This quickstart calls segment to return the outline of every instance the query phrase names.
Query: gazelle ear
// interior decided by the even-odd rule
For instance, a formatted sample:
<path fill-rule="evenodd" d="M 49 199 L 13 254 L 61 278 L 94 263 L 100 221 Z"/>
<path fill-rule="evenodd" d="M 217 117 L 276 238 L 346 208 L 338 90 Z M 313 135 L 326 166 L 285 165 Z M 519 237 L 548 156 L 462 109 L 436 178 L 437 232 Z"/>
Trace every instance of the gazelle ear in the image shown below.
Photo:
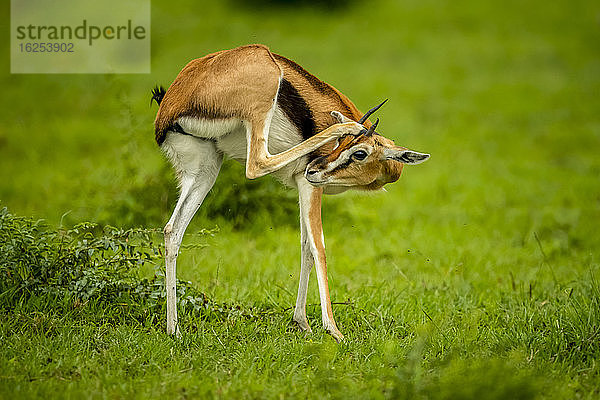
<path fill-rule="evenodd" d="M 330 113 L 336 120 L 338 123 L 355 122 L 346 117 L 344 115 L 337 111 L 331 111 L 331 113 Z"/>
<path fill-rule="evenodd" d="M 401 162 L 405 164 L 418 164 L 423 162 L 427 160 L 430 156 L 429 154 L 421 153 L 407 149 L 399 148 L 393 148 L 389 149 L 385 149 L 383 153 L 385 159 L 389 160 L 393 160 Z"/>

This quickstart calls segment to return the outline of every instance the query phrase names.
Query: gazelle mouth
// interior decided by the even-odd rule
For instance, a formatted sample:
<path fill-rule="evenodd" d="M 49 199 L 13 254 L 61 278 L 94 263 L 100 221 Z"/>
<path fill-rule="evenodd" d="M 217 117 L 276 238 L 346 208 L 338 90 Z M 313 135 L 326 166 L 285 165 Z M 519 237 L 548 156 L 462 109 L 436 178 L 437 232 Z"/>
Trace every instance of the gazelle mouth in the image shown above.
<path fill-rule="evenodd" d="M 328 181 L 329 180 L 314 180 L 305 174 L 305 177 L 309 183 L 315 186 L 321 186 L 325 185 Z"/>

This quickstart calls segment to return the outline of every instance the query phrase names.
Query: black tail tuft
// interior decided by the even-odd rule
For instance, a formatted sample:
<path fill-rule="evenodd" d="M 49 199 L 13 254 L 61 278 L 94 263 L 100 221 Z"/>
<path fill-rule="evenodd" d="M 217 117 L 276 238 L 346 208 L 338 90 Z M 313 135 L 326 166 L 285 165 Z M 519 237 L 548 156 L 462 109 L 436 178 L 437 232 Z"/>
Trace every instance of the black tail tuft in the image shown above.
<path fill-rule="evenodd" d="M 160 105 L 166 93 L 166 89 L 162 86 L 160 85 L 156 85 L 152 91 L 151 90 L 152 97 L 150 101 L 150 106 L 152 103 L 152 101 L 156 101 L 157 104 Z"/>

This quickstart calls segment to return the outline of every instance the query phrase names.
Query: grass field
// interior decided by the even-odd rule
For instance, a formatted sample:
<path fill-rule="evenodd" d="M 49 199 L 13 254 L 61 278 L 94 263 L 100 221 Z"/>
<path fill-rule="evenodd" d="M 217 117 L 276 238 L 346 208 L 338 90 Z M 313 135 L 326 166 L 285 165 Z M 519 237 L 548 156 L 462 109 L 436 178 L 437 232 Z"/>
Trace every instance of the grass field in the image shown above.
<path fill-rule="evenodd" d="M 0 398 L 146 398 L 150 397 L 492 399 L 592 399 L 600 397 L 600 232 L 600 4 L 591 1 L 521 2 L 349 1 L 336 8 L 260 2 L 252 6 L 237 1 L 177 4 L 152 1 L 152 73 L 148 75 L 10 75 L 8 59 L 3 58 L 0 137 L 0 208 L 7 207 L 0 215 Z M 380 112 L 380 131 L 400 144 L 433 155 L 425 164 L 406 168 L 402 179 L 379 194 L 350 193 L 326 198 L 323 212 L 334 315 L 347 340 L 340 346 L 320 329 L 320 313 L 314 273 L 309 288 L 309 318 L 314 334 L 305 336 L 290 325 L 300 265 L 295 193 L 268 178 L 247 182 L 241 167 L 228 160 L 216 185 L 189 229 L 177 267 L 186 303 L 181 305 L 181 341 L 166 336 L 158 229 L 166 222 L 177 197 L 173 175 L 153 140 L 152 125 L 156 108 L 149 108 L 149 90 L 157 83 L 168 85 L 187 61 L 210 52 L 253 42 L 263 42 L 346 93 L 363 111 L 387 98 L 391 99 Z M 131 232 L 135 240 L 124 242 L 123 232 L 94 228 L 64 231 L 82 221 L 152 231 Z M 126 257 L 134 244 L 140 249 L 132 255 L 149 259 L 142 266 Z M 48 221 L 38 225 L 10 214 Z M 9 21 L 8 7 L 2 7 L 3 21 Z M 9 42 L 0 43 L 7 57 Z"/>

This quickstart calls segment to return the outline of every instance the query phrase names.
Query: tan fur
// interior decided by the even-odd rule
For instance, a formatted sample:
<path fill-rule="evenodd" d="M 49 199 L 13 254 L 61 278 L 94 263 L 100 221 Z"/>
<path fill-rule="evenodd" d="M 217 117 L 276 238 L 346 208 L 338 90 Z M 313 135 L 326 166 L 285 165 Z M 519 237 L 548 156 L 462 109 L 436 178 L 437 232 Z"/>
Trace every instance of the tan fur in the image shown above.
<path fill-rule="evenodd" d="M 369 136 L 363 135 L 358 137 L 349 136 L 341 139 L 338 147 L 333 150 L 329 153 L 314 160 L 307 168 L 307 170 L 326 170 L 328 165 L 333 163 L 345 152 L 352 147 L 360 144 L 369 146 L 373 148 L 372 153 L 362 162 L 353 162 L 343 168 L 337 169 L 323 176 L 328 179 L 331 185 L 349 186 L 358 190 L 379 190 L 386 184 L 395 182 L 400 178 L 404 164 L 398 161 L 385 159 L 384 154 L 384 149 L 407 150 L 404 147 L 396 146 L 392 140 L 379 135 L 375 135 Z"/>
<path fill-rule="evenodd" d="M 357 134 L 362 128 L 357 123 L 335 124 L 327 123 L 324 119 L 324 111 L 317 107 L 318 114 L 321 118 L 316 125 L 326 127 L 322 131 L 284 152 L 274 155 L 268 154 L 265 128 L 269 122 L 268 116 L 275 104 L 280 80 L 284 76 L 292 82 L 297 81 L 305 86 L 302 90 L 309 96 L 306 100 L 308 104 L 328 106 L 332 102 L 323 99 L 323 94 L 316 96 L 319 90 L 338 94 L 337 102 L 349 101 L 328 85 L 320 81 L 284 57 L 278 56 L 279 60 L 286 65 L 281 66 L 267 47 L 262 45 L 250 45 L 211 54 L 191 62 L 183 69 L 168 89 L 161 103 L 155 122 L 156 140 L 161 143 L 167 130 L 180 116 L 193 116 L 212 119 L 227 118 L 238 118 L 251 127 L 251 133 L 249 137 L 246 167 L 246 176 L 251 179 L 265 175 L 281 168 L 292 161 L 317 149 L 328 142 L 345 134 Z M 358 112 L 355 107 L 346 105 L 345 108 L 353 115 Z M 301 76 L 307 81 L 303 82 Z"/>
<path fill-rule="evenodd" d="M 180 116 L 190 116 L 213 119 L 237 117 L 253 126 L 247 163 L 247 174 L 249 178 L 255 178 L 280 168 L 282 163 L 307 153 L 303 150 L 312 147 L 318 156 L 326 156 L 330 162 L 350 144 L 354 145 L 359 141 L 371 141 L 372 137 L 361 136 L 353 141 L 347 139 L 332 153 L 334 145 L 331 139 L 342 134 L 343 124 L 335 125 L 336 121 L 331 115 L 331 111 L 339 111 L 350 121 L 357 121 L 363 116 L 352 101 L 332 86 L 320 80 L 289 59 L 273 53 L 264 45 L 254 44 L 214 53 L 192 61 L 186 65 L 168 89 L 160 105 L 155 121 L 156 140 L 161 143 L 167 130 Z M 322 131 L 305 141 L 296 151 L 271 157 L 265 154 L 266 138 L 262 136 L 266 116 L 276 100 L 280 77 L 286 79 L 295 88 L 311 110 L 317 131 Z M 386 183 L 393 182 L 399 178 L 402 168 L 402 164 L 394 161 L 382 161 L 379 166 L 374 159 L 369 165 L 350 165 L 347 171 L 338 171 L 347 177 L 355 176 L 357 189 L 370 190 L 378 189 Z M 379 144 L 383 146 L 393 146 L 393 142 L 381 137 Z M 353 126 L 346 126 L 347 133 L 358 134 Z M 363 124 L 366 129 L 372 126 L 368 119 Z"/>
<path fill-rule="evenodd" d="M 161 103 L 155 122 L 155 130 L 159 136 L 179 117 L 185 115 L 212 118 L 220 118 L 235 117 L 255 123 L 263 123 L 265 115 L 270 109 L 277 92 L 281 71 L 267 47 L 260 45 L 249 45 L 230 50 L 220 51 L 192 61 L 186 65 L 168 89 Z"/>
<path fill-rule="evenodd" d="M 277 92 L 280 75 L 288 80 L 297 90 L 311 108 L 318 131 L 322 131 L 335 123 L 330 111 L 337 110 L 352 120 L 357 121 L 363 115 L 348 98 L 331 85 L 321 81 L 292 61 L 280 55 L 271 53 L 265 45 L 253 44 L 210 54 L 190 62 L 185 66 L 170 86 L 159 108 L 155 122 L 155 130 L 159 136 L 180 116 L 187 115 L 216 118 L 236 117 L 253 121 L 262 120 L 270 108 Z M 369 120 L 362 124 L 368 128 L 372 125 Z"/>
<path fill-rule="evenodd" d="M 351 100 L 334 87 L 320 80 L 300 66 L 294 62 L 278 54 L 273 54 L 276 60 L 283 71 L 283 76 L 297 89 L 299 93 L 307 102 L 312 112 L 316 125 L 317 131 L 323 130 L 336 123 L 335 119 L 331 115 L 331 111 L 339 111 L 348 118 L 354 121 L 358 121 L 363 115 L 356 107 Z M 371 127 L 371 122 L 367 120 L 363 125 L 367 128 Z"/>
<path fill-rule="evenodd" d="M 428 155 L 407 151 L 390 140 L 366 130 L 372 126 L 368 119 L 362 124 L 356 123 L 363 115 L 349 99 L 332 86 L 320 80 L 289 59 L 273 53 L 264 45 L 250 45 L 214 53 L 192 61 L 183 68 L 162 98 L 156 98 L 160 105 L 155 121 L 156 140 L 170 157 L 178 162 L 181 193 L 173 214 L 165 227 L 167 312 L 167 333 L 178 334 L 176 298 L 176 258 L 187 226 L 216 179 L 225 152 L 218 145 L 218 138 L 233 137 L 239 147 L 246 146 L 246 176 L 251 179 L 277 171 L 289 177 L 298 187 L 301 213 L 302 260 L 301 276 L 294 318 L 304 330 L 310 331 L 306 316 L 306 293 L 311 262 L 316 266 L 324 327 L 338 342 L 344 338 L 334 322 L 329 291 L 321 215 L 321 197 L 323 193 L 339 193 L 347 189 L 376 190 L 400 177 L 404 163 L 424 162 Z M 295 131 L 283 138 L 290 147 L 272 155 L 267 147 L 274 114 L 283 112 L 302 137 L 300 143 Z M 211 127 L 233 123 L 235 127 L 217 133 L 213 127 L 207 136 L 195 135 L 177 124 L 188 119 L 194 117 Z M 366 159 L 360 160 L 354 153 L 363 148 L 368 150 Z M 286 130 L 281 129 L 272 131 L 279 135 Z M 320 181 L 311 180 L 311 171 Z M 281 93 L 282 103 L 276 103 Z M 295 162 L 292 168 L 283 168 Z M 283 117 L 274 120 L 281 123 Z"/>

